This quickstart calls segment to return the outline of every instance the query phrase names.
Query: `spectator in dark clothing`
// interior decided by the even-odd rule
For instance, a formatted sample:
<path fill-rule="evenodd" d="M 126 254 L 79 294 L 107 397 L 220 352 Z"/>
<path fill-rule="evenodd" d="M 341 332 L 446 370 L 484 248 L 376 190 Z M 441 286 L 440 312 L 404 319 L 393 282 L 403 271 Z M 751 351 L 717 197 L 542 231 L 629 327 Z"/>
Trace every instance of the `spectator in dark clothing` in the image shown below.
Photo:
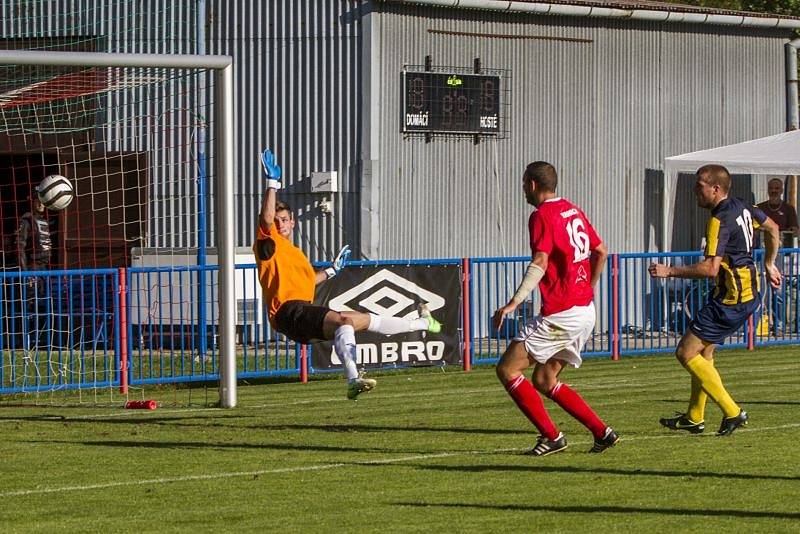
<path fill-rule="evenodd" d="M 40 270 L 49 268 L 52 253 L 52 244 L 49 221 L 46 216 L 45 208 L 38 198 L 34 198 L 32 202 L 32 210 L 23 214 L 18 227 L 16 240 L 18 260 L 20 270 Z"/>
<path fill-rule="evenodd" d="M 44 206 L 35 194 L 32 200 L 32 210 L 23 214 L 20 220 L 16 237 L 16 246 L 18 263 L 20 271 L 36 271 L 48 269 L 52 256 L 52 242 L 49 223 Z M 27 296 L 29 308 L 35 308 L 39 298 L 43 297 L 44 287 L 44 281 L 39 277 L 33 276 L 28 279 L 29 292 Z"/>
<path fill-rule="evenodd" d="M 798 236 L 798 220 L 796 211 L 794 207 L 786 202 L 783 198 L 784 185 L 782 180 L 778 178 L 772 178 L 768 183 L 768 200 L 757 205 L 764 213 L 778 225 L 782 240 L 782 246 L 787 247 L 791 247 L 794 243 L 792 237 Z"/>
<path fill-rule="evenodd" d="M 766 215 L 776 223 L 779 229 L 781 238 L 781 246 L 789 248 L 794 245 L 793 238 L 798 235 L 798 220 L 795 208 L 783 199 L 784 184 L 780 178 L 771 178 L 768 183 L 768 200 L 757 205 Z M 785 293 L 785 287 L 771 288 L 770 306 L 771 310 L 771 330 L 776 336 L 782 334 L 784 329 L 785 309 L 784 305 Z"/>

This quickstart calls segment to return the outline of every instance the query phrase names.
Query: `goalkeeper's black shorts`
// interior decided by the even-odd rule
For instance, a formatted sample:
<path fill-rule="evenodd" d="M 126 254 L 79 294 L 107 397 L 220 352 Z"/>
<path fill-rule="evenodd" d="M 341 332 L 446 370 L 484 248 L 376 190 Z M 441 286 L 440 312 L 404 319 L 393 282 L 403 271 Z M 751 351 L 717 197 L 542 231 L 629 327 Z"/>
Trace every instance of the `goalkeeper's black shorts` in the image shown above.
<path fill-rule="evenodd" d="M 293 341 L 304 344 L 325 340 L 323 328 L 325 315 L 331 310 L 327 307 L 317 306 L 307 301 L 293 300 L 282 304 L 273 318 L 275 328 Z"/>

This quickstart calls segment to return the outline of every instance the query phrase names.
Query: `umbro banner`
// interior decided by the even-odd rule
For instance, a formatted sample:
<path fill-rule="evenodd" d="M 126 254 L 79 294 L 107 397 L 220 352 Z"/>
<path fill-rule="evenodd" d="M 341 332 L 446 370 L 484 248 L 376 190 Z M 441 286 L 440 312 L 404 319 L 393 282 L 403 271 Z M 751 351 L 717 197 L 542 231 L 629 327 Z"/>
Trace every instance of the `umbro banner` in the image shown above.
<path fill-rule="evenodd" d="M 432 315 L 442 323 L 442 332 L 438 334 L 419 332 L 389 336 L 362 331 L 356 333 L 359 368 L 377 368 L 453 364 L 461 363 L 460 340 L 460 308 L 461 298 L 460 265 L 380 265 L 376 266 L 351 266 L 341 271 L 336 277 L 317 286 L 315 304 L 327 306 L 335 311 L 356 311 L 380 315 L 417 319 L 419 303 L 426 304 Z M 323 369 L 339 367 L 341 363 L 334 351 L 331 341 L 313 345 L 311 362 L 314 368 Z"/>

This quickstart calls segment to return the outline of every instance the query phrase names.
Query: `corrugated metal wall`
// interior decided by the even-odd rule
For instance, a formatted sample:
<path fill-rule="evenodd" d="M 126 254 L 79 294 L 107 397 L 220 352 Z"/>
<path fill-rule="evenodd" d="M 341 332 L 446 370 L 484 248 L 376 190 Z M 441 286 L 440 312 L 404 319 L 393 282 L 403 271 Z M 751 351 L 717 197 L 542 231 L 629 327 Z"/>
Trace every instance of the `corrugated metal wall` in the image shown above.
<path fill-rule="evenodd" d="M 361 56 L 359 0 L 239 2 L 182 0 L 171 2 L 133 0 L 108 3 L 97 0 L 43 0 L 37 1 L 1 0 L 0 38 L 55 38 L 47 45 L 31 40 L 29 48 L 52 47 L 86 38 L 99 52 L 194 53 L 198 51 L 197 12 L 203 4 L 207 12 L 206 53 L 232 55 L 235 61 L 236 245 L 248 246 L 254 238 L 254 223 L 264 188 L 256 158 L 263 146 L 275 149 L 284 170 L 285 189 L 280 196 L 297 209 L 299 241 L 312 259 L 330 259 L 344 242 L 358 242 Z M 116 150 L 147 150 L 152 157 L 149 247 L 196 246 L 197 176 L 195 143 L 201 125 L 208 126 L 209 156 L 213 159 L 213 117 L 206 105 L 197 105 L 201 83 L 205 85 L 207 100 L 214 96 L 207 78 L 175 78 L 168 72 L 168 81 L 155 88 L 140 88 L 113 95 L 106 106 L 113 108 L 107 119 L 105 139 L 115 139 L 108 148 Z M 337 171 L 341 191 L 327 195 L 310 193 L 309 177 L 313 171 Z M 209 244 L 214 244 L 214 198 L 209 192 Z M 165 103 L 166 114 L 156 114 L 146 100 L 155 98 Z M 319 204 L 329 200 L 333 214 L 324 213 Z"/>
<path fill-rule="evenodd" d="M 193 50 L 196 1 L 163 2 L 159 0 L 118 0 L 111 2 L 100 0 L 0 0 L 0 31 L 3 39 L 18 38 L 38 39 L 44 37 L 54 39 L 70 36 L 91 39 L 99 36 L 105 39 L 106 45 L 102 51 L 126 53 L 142 52 L 163 53 Z M 48 48 L 41 45 L 32 48 Z"/>
<path fill-rule="evenodd" d="M 639 251 L 660 249 L 660 171 L 664 157 L 780 132 L 783 128 L 784 93 L 783 50 L 786 34 L 781 32 L 702 25 L 682 25 L 596 19 L 551 17 L 380 4 L 379 22 L 380 42 L 371 67 L 379 69 L 381 138 L 372 171 L 381 187 L 375 211 L 380 214 L 378 237 L 363 245 L 382 257 L 484 256 L 528 253 L 526 223 L 529 210 L 521 191 L 521 173 L 528 162 L 540 159 L 551 161 L 561 173 L 560 193 L 583 206 L 613 251 Z M 404 64 L 422 64 L 425 56 L 431 54 L 434 65 L 471 66 L 477 56 L 486 68 L 510 69 L 511 128 L 507 138 L 474 145 L 471 140 L 402 138 L 398 116 L 400 73 Z M 696 231 L 684 224 L 693 205 L 681 204 L 676 215 L 676 235 Z M 754 190 L 763 199 L 760 179 Z M 473 33 L 481 36 L 454 35 L 445 32 Z"/>
<path fill-rule="evenodd" d="M 283 169 L 285 189 L 278 196 L 296 209 L 298 243 L 313 260 L 331 259 L 343 243 L 357 243 L 359 232 L 359 180 L 361 59 L 360 2 L 341 0 L 298 1 L 294 0 L 273 0 L 266 2 L 216 0 L 209 3 L 211 25 L 209 53 L 229 54 L 234 57 L 237 112 L 235 128 L 236 172 L 239 187 L 236 193 L 237 222 L 242 225 L 237 240 L 239 245 L 247 245 L 254 239 L 255 221 L 262 199 L 264 185 L 257 156 L 264 147 L 272 147 Z M 341 192 L 330 194 L 310 193 L 310 173 L 337 171 Z M 325 214 L 319 206 L 322 201 L 332 201 L 332 214 Z"/>
<path fill-rule="evenodd" d="M 253 240 L 254 222 L 264 191 L 256 156 L 265 145 L 274 148 L 284 169 L 286 188 L 280 195 L 298 210 L 299 242 L 312 259 L 329 259 L 344 242 L 361 249 L 363 257 L 379 258 L 484 256 L 527 253 L 525 223 L 529 211 L 521 192 L 521 174 L 527 162 L 544 158 L 556 164 L 562 178 L 561 193 L 583 205 L 611 247 L 618 251 L 654 250 L 660 247 L 660 173 L 663 157 L 779 132 L 783 129 L 783 32 L 766 30 L 527 15 L 341 0 L 272 0 L 268 2 L 208 0 L 207 52 L 234 56 L 236 99 L 235 143 L 237 246 L 246 246 Z M 196 53 L 198 2 L 66 0 L 30 2 L 1 0 L 0 37 L 83 36 L 98 39 L 109 52 Z M 431 54 L 435 65 L 471 66 L 477 56 L 486 68 L 506 69 L 508 137 L 474 144 L 470 139 L 404 139 L 399 130 L 400 74 L 404 64 L 421 64 Z M 193 245 L 185 229 L 195 226 L 193 204 L 177 201 L 197 195 L 191 181 L 176 189 L 154 172 L 150 246 Z M 327 196 L 310 192 L 309 175 L 315 171 L 338 171 L 341 191 Z M 147 142 L 163 148 L 188 143 L 173 130 L 167 129 Z M 187 80 L 186 97 L 171 103 L 171 109 L 192 109 L 197 87 Z M 694 207 L 682 204 L 675 215 L 678 232 Z M 765 198 L 761 179 L 751 187 L 757 201 Z M 324 214 L 318 203 L 332 202 L 333 214 Z M 165 152 L 156 164 L 172 162 L 176 157 Z M 190 177 L 196 170 L 184 161 L 182 173 Z M 472 32 L 481 36 L 452 35 L 446 32 Z"/>

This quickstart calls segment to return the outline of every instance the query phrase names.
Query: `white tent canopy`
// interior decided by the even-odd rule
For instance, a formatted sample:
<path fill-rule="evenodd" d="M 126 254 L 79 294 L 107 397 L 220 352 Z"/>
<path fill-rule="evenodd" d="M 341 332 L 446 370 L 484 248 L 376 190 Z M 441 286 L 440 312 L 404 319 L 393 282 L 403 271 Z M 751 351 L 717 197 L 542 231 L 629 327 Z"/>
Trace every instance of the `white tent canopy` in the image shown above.
<path fill-rule="evenodd" d="M 717 164 L 725 166 L 731 174 L 755 174 L 800 175 L 800 130 L 797 130 L 734 144 L 665 158 L 664 171 L 664 180 L 663 243 L 666 251 L 669 247 L 670 238 L 672 231 L 672 221 L 669 214 L 673 213 L 678 173 L 685 172 L 693 173 L 700 167 L 707 164 Z"/>

